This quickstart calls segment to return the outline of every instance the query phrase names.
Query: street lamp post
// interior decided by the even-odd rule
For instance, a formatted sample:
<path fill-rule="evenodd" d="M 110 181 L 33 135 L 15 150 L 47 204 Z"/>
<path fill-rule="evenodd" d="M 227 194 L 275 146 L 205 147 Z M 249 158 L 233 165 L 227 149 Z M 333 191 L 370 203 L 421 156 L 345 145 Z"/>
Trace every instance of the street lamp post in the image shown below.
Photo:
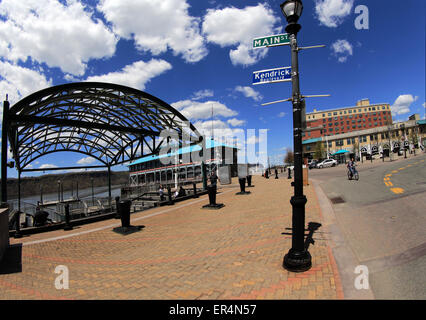
<path fill-rule="evenodd" d="M 92 206 L 94 206 L 94 189 L 93 180 L 94 180 L 92 176 L 91 178 L 91 182 L 92 196 Z"/>
<path fill-rule="evenodd" d="M 58 180 L 58 202 L 61 202 L 60 192 L 61 180 Z"/>
<path fill-rule="evenodd" d="M 292 94 L 293 114 L 294 142 L 294 194 L 290 201 L 292 208 L 292 247 L 284 257 L 283 262 L 283 267 L 288 270 L 294 272 L 301 272 L 309 270 L 312 264 L 311 260 L 311 256 L 304 244 L 305 216 L 305 206 L 307 199 L 303 193 L 302 158 L 302 109 L 303 103 L 299 87 L 298 62 L 298 57 L 297 34 L 302 27 L 296 23 L 302 14 L 303 6 L 301 0 L 287 0 L 280 5 L 281 10 L 288 23 L 285 29 L 289 34 L 291 51 Z"/>

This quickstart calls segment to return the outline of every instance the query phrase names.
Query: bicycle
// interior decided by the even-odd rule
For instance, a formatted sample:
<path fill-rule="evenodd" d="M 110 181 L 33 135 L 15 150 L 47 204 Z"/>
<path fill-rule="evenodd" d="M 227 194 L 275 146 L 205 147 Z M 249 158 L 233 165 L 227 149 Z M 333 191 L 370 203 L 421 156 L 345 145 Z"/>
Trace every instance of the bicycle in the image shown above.
<path fill-rule="evenodd" d="M 357 170 L 356 172 L 356 169 L 354 174 L 352 174 L 351 170 L 348 170 L 347 174 L 348 176 L 348 180 L 352 180 L 353 179 L 357 181 L 359 180 L 359 175 Z"/>

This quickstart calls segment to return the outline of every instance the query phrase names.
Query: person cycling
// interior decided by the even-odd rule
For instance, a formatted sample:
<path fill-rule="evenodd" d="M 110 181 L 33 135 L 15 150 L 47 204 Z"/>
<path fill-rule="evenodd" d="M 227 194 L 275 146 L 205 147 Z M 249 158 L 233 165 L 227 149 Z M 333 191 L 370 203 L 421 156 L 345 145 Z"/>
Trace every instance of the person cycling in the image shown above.
<path fill-rule="evenodd" d="M 350 158 L 352 159 L 348 162 L 347 166 L 351 174 L 351 177 L 353 177 L 357 171 L 356 170 L 355 166 L 355 162 L 354 158 Z"/>

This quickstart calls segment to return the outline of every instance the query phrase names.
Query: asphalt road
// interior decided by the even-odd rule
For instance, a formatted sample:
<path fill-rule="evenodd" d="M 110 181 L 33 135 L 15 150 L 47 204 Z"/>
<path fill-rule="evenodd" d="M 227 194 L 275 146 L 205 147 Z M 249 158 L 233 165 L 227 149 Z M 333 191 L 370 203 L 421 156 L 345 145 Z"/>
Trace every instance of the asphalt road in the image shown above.
<path fill-rule="evenodd" d="M 320 201 L 323 211 L 328 211 L 330 237 L 336 244 L 333 252 L 342 275 L 345 298 L 402 299 L 426 299 L 426 169 L 426 153 L 405 159 L 401 157 L 393 162 L 377 160 L 357 164 L 360 177 L 359 181 L 347 180 L 345 164 L 330 168 L 309 170 L 309 177 L 329 201 Z M 353 271 L 358 264 L 368 266 L 369 293 L 362 293 L 353 287 L 357 275 Z"/>

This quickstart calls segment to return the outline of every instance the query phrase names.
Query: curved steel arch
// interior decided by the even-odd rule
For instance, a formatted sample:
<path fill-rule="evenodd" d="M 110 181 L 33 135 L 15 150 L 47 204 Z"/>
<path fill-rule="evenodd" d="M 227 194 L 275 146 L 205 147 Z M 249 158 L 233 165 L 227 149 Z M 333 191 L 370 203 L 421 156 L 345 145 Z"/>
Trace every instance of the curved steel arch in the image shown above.
<path fill-rule="evenodd" d="M 7 130 L 10 144 L 18 171 L 28 171 L 24 169 L 35 160 L 47 154 L 63 151 L 73 151 L 91 156 L 109 167 L 129 161 L 139 156 L 152 154 L 157 152 L 164 141 L 155 141 L 163 129 L 175 133 L 182 145 L 202 141 L 202 136 L 192 124 L 178 111 L 162 100 L 140 90 L 116 84 L 95 82 L 79 82 L 50 87 L 34 93 L 24 98 L 11 107 L 7 112 Z M 149 151 L 144 155 L 144 149 Z"/>

